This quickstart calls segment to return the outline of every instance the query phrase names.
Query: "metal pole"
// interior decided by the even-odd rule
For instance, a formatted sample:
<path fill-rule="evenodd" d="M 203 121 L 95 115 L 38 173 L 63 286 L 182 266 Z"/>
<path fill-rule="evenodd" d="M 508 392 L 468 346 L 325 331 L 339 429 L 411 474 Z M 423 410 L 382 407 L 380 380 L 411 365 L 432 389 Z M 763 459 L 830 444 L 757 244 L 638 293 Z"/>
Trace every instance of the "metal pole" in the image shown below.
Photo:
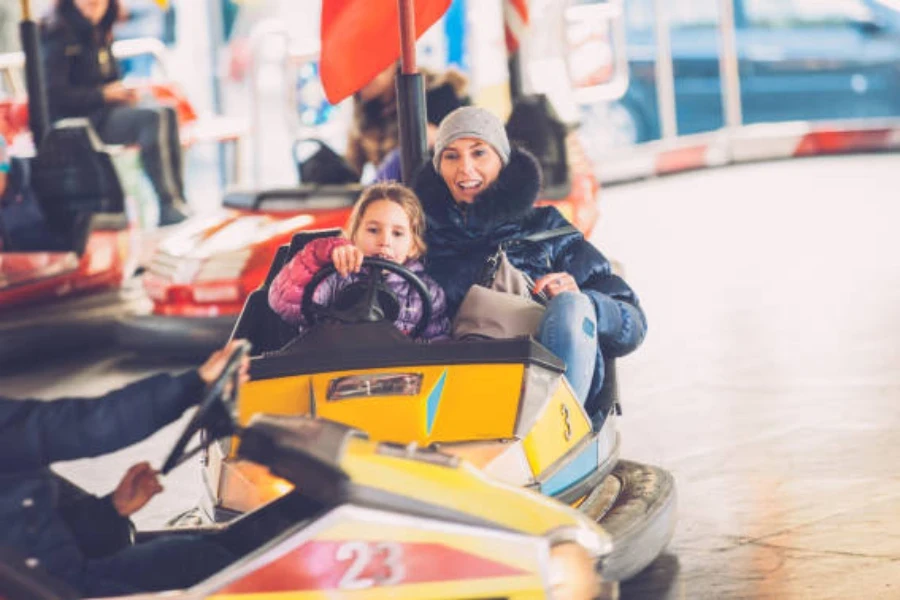
<path fill-rule="evenodd" d="M 425 161 L 427 150 L 426 137 L 425 93 L 422 75 L 416 71 L 415 27 L 414 0 L 398 0 L 401 59 L 401 73 L 396 76 L 396 90 L 401 160 L 401 174 L 404 184 L 411 185 L 414 174 Z"/>
<path fill-rule="evenodd" d="M 284 53 L 282 61 L 282 67 L 287 62 L 290 42 L 288 31 L 279 23 L 273 20 L 259 22 L 251 31 L 249 44 L 251 56 L 250 61 L 249 84 L 249 103 L 250 121 L 252 165 L 252 185 L 257 186 L 262 185 L 262 170 L 263 146 L 262 141 L 261 94 L 259 89 L 260 83 L 259 72 L 261 67 L 260 46 L 265 38 L 271 36 L 278 36 L 282 38 L 284 43 Z"/>
<path fill-rule="evenodd" d="M 417 69 L 416 60 L 416 47 L 414 0 L 398 0 L 400 41 L 401 53 L 401 74 L 415 74 Z"/>
<path fill-rule="evenodd" d="M 224 45 L 224 26 L 221 2 L 214 0 L 207 0 L 207 6 L 210 40 L 210 62 L 212 77 L 212 100 L 213 110 L 216 115 L 223 115 L 223 98 L 220 69 L 219 52 Z M 217 143 L 219 179 L 219 184 L 223 188 L 229 183 L 229 178 L 227 173 L 228 165 L 225 146 L 221 143 Z M 233 173 L 232 177 L 238 180 L 238 173 Z"/>
<path fill-rule="evenodd" d="M 30 0 L 21 0 L 21 8 L 22 18 L 19 29 L 22 48 L 25 58 L 25 68 L 28 97 L 29 119 L 29 125 L 32 133 L 35 150 L 39 149 L 41 141 L 49 129 L 50 125 L 48 104 L 43 66 L 39 42 L 39 33 L 37 25 L 31 18 Z"/>
<path fill-rule="evenodd" d="M 657 101 L 661 127 L 661 139 L 670 139 L 678 136 L 674 76 L 668 10 L 669 0 L 655 0 L 656 72 Z"/>
<path fill-rule="evenodd" d="M 508 59 L 509 81 L 510 94 L 513 104 L 524 95 L 521 68 L 521 53 L 518 48 Z"/>
<path fill-rule="evenodd" d="M 734 4 L 733 0 L 719 0 L 720 17 L 719 28 L 721 89 L 725 116 L 725 126 L 729 128 L 739 127 L 742 123 L 742 113 L 739 66 L 737 50 Z"/>

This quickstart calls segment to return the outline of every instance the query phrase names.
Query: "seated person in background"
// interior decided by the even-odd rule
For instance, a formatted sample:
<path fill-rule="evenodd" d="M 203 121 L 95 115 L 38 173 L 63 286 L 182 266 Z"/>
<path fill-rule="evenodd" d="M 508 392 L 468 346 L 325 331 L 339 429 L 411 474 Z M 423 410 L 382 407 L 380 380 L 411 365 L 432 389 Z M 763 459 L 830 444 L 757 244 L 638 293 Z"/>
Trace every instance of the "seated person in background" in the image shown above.
<path fill-rule="evenodd" d="M 7 252 L 64 251 L 70 249 L 66 239 L 49 228 L 30 184 L 29 163 L 24 159 L 13 158 L 8 155 L 6 141 L 0 135 L 0 250 Z"/>
<path fill-rule="evenodd" d="M 426 113 L 427 117 L 426 130 L 426 142 L 429 149 L 433 148 L 438 126 L 445 116 L 460 107 L 468 104 L 468 98 L 461 97 L 458 91 L 449 82 L 436 86 L 426 92 Z M 376 182 L 402 181 L 400 148 L 396 147 L 387 155 L 378 167 L 375 178 Z"/>
<path fill-rule="evenodd" d="M 347 145 L 346 160 L 360 177 L 364 168 L 368 164 L 378 167 L 399 144 L 399 132 L 395 81 L 397 66 L 392 64 L 354 95 L 354 113 Z M 426 110 L 428 122 L 436 126 L 444 116 L 456 108 L 467 103 L 467 79 L 460 71 L 451 68 L 440 74 L 421 68 L 426 90 Z M 400 180 L 396 178 L 382 178 L 378 181 Z"/>
<path fill-rule="evenodd" d="M 118 64 L 112 53 L 112 28 L 119 14 L 119 0 L 58 0 L 49 19 L 41 26 L 41 42 L 47 82 L 50 114 L 53 120 L 71 117 L 85 117 L 89 119 L 100 138 L 108 144 L 136 144 L 140 146 L 142 163 L 158 197 L 160 208 L 160 226 L 176 224 L 187 218 L 182 171 L 181 150 L 176 112 L 172 107 L 139 107 L 137 92 L 123 85 Z"/>
<path fill-rule="evenodd" d="M 189 535 L 162 536 L 141 544 L 132 544 L 128 516 L 143 506 L 150 498 L 161 490 L 155 471 L 143 462 L 131 468 L 112 494 L 102 499 L 93 497 L 49 470 L 53 462 L 93 457 L 113 452 L 146 438 L 174 420 L 200 400 L 205 387 L 219 378 L 238 342 L 233 342 L 211 355 L 201 367 L 179 376 L 156 374 L 97 398 L 68 398 L 49 401 L 0 398 L 0 544 L 37 561 L 45 569 L 87 597 L 100 597 L 189 587 L 222 569 L 235 559 L 228 550 L 205 538 Z M 239 377 L 246 382 L 249 360 L 245 360 Z"/>
<path fill-rule="evenodd" d="M 411 190 L 396 184 L 377 184 L 367 188 L 356 203 L 348 223 L 347 237 L 320 238 L 310 241 L 281 269 L 269 288 L 269 305 L 288 324 L 304 327 L 301 310 L 304 295 L 314 291 L 305 289 L 313 275 L 325 265 L 334 263 L 337 273 L 325 279 L 314 292 L 313 299 L 317 304 L 330 305 L 341 290 L 359 279 L 363 258 L 369 256 L 390 260 L 402 265 L 420 277 L 428 289 L 434 309 L 430 321 L 421 336 L 425 340 L 443 339 L 449 337 L 450 323 L 446 314 L 444 291 L 426 274 L 420 260 L 426 249 L 424 242 L 424 217 L 418 198 Z M 413 330 L 422 313 L 422 304 L 418 294 L 404 279 L 393 273 L 387 273 L 385 279 L 387 285 L 396 295 L 400 305 L 400 312 L 394 325 L 407 335 Z"/>

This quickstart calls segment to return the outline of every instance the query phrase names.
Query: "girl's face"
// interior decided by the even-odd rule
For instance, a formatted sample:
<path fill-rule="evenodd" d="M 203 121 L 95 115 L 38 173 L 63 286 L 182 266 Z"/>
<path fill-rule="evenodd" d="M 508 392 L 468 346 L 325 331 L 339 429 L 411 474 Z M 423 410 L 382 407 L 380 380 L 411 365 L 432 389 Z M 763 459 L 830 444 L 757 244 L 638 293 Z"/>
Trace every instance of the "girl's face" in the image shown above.
<path fill-rule="evenodd" d="M 372 256 L 390 260 L 399 264 L 404 264 L 408 258 L 415 258 L 414 251 L 413 236 L 408 215 L 401 206 L 391 200 L 383 199 L 375 201 L 368 205 L 360 221 L 359 227 L 351 240 L 366 256 Z"/>
<path fill-rule="evenodd" d="M 84 17 L 94 25 L 99 24 L 109 7 L 110 0 L 74 0 L 74 5 Z"/>
<path fill-rule="evenodd" d="M 478 138 L 462 138 L 454 141 L 445 147 L 440 159 L 440 174 L 450 191 L 453 198 L 459 203 L 471 204 L 475 201 L 475 197 L 493 183 L 498 177 L 503 165 L 500 156 L 489 144 Z"/>

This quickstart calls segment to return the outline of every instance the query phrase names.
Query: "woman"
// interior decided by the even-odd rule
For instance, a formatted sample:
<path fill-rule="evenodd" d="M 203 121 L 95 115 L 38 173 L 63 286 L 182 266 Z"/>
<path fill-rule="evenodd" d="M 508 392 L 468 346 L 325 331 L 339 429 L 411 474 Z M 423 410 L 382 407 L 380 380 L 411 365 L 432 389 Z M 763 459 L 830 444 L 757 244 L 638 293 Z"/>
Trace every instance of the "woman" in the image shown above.
<path fill-rule="evenodd" d="M 450 315 L 454 315 L 469 287 L 475 282 L 486 257 L 503 244 L 511 263 L 535 280 L 535 293 L 543 292 L 550 300 L 536 336 L 541 343 L 567 363 L 567 379 L 598 426 L 605 415 L 596 414 L 604 373 L 603 359 L 625 355 L 635 349 L 645 337 L 646 320 L 636 295 L 621 278 L 613 274 L 606 258 L 579 233 L 575 232 L 537 242 L 524 241 L 526 236 L 567 226 L 568 222 L 554 207 L 534 207 L 541 185 L 541 171 L 536 159 L 523 149 L 511 148 L 502 122 L 490 112 L 478 107 L 461 107 L 446 117 L 438 129 L 433 160 L 418 173 L 414 187 L 427 215 L 428 272 L 445 290 Z"/>
<path fill-rule="evenodd" d="M 140 146 L 143 166 L 156 192 L 160 206 L 159 225 L 169 225 L 181 222 L 187 217 L 181 169 L 181 151 L 176 114 L 171 107 L 137 107 L 138 96 L 135 90 L 123 85 L 118 64 L 111 51 L 112 29 L 120 11 L 119 0 L 59 0 L 50 18 L 42 27 L 42 50 L 48 86 L 49 107 L 52 120 L 71 117 L 87 117 L 103 142 L 113 144 L 136 144 Z"/>

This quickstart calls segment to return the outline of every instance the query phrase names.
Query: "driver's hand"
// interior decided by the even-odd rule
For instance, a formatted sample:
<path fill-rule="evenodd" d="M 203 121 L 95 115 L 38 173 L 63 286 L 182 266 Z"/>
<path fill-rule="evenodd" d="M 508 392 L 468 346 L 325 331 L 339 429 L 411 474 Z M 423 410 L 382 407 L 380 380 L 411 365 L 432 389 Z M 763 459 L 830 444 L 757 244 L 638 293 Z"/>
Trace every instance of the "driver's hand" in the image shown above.
<path fill-rule="evenodd" d="M 342 277 L 346 277 L 351 273 L 356 273 L 361 270 L 364 254 L 360 249 L 351 244 L 345 244 L 334 249 L 332 253 L 332 260 L 336 270 Z"/>
<path fill-rule="evenodd" d="M 221 349 L 213 352 L 203 365 L 198 368 L 198 374 L 207 386 L 214 382 L 221 374 L 229 358 L 240 344 L 246 344 L 247 340 L 232 340 Z M 244 355 L 239 370 L 239 379 L 241 384 L 246 383 L 249 379 L 249 368 L 250 360 L 248 355 Z"/>
<path fill-rule="evenodd" d="M 131 466 L 112 494 L 112 503 L 117 512 L 123 517 L 127 517 L 139 510 L 154 496 L 164 490 L 158 479 L 158 473 L 152 468 L 148 462 L 142 462 Z"/>

